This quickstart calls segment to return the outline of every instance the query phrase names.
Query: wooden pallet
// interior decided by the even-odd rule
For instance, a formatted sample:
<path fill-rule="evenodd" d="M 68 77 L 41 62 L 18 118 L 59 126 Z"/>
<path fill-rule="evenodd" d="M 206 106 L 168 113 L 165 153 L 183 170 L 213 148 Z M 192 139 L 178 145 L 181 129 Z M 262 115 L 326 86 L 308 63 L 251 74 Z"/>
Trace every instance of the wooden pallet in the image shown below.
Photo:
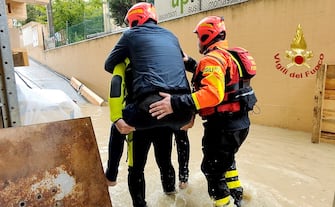
<path fill-rule="evenodd" d="M 312 143 L 319 143 L 320 141 L 330 143 L 335 143 L 335 65 L 322 66 L 317 73 L 317 84 L 315 95 L 315 104 L 314 111 L 313 124 Z"/>

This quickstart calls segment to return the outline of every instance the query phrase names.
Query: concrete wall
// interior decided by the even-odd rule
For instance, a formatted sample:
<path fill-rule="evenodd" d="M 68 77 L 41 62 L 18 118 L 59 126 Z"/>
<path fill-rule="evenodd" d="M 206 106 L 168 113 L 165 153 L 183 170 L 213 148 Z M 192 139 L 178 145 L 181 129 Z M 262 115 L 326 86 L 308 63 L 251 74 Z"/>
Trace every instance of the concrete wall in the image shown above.
<path fill-rule="evenodd" d="M 169 29 L 177 35 L 185 52 L 194 57 L 199 59 L 196 36 L 192 32 L 199 20 L 208 15 L 224 15 L 227 28 L 227 36 L 230 42 L 230 46 L 242 46 L 248 49 L 256 59 L 258 74 L 252 81 L 258 100 L 257 114 L 251 114 L 251 118 L 254 123 L 291 129 L 307 131 L 312 131 L 312 115 L 314 103 L 314 95 L 316 79 L 315 75 L 305 75 L 316 72 L 318 63 L 335 64 L 335 40 L 333 22 L 335 18 L 333 11 L 335 0 L 325 0 L 318 2 L 311 0 L 251 0 L 242 4 L 201 13 L 195 15 L 161 23 L 160 25 Z M 41 53 L 39 48 L 29 48 L 29 55 L 35 59 L 55 70 L 69 77 L 74 76 L 98 94 L 104 98 L 108 97 L 109 82 L 111 75 L 104 71 L 103 67 L 105 59 L 121 34 L 117 33 L 95 39 L 47 51 Z M 303 33 L 307 44 L 307 50 L 313 52 L 314 56 L 306 62 L 311 67 L 303 66 L 286 67 L 291 61 L 285 57 L 285 51 L 289 50 L 299 24 L 301 24 Z M 320 60 L 320 54 L 324 54 L 324 59 Z M 294 74 L 294 78 L 289 76 Z"/>

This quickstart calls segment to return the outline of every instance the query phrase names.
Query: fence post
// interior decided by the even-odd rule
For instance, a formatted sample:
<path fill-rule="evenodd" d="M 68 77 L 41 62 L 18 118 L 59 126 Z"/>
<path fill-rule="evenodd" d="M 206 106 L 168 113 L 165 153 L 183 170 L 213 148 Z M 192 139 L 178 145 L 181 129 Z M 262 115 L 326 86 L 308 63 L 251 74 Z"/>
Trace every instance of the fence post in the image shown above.
<path fill-rule="evenodd" d="M 0 1 L 0 45 L 1 49 L 0 54 L 0 120 L 0 128 L 3 128 L 19 126 L 21 125 L 17 92 L 15 79 L 14 68 L 13 55 L 11 49 L 7 15 L 7 4 L 5 4 L 5 1 Z"/>

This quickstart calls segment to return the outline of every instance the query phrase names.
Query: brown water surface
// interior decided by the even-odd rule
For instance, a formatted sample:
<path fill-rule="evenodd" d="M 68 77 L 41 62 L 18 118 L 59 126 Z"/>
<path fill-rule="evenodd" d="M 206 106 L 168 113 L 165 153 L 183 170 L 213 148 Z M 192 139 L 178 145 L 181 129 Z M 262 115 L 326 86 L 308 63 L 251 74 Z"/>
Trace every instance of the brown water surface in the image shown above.
<path fill-rule="evenodd" d="M 335 145 L 321 143 L 312 145 L 310 133 L 256 125 L 252 125 L 249 136 L 237 154 L 237 165 L 247 198 L 243 206 L 248 207 L 331 207 L 333 202 L 335 189 Z M 207 184 L 204 176 L 200 170 L 200 165 L 202 157 L 201 147 L 202 127 L 201 120 L 197 117 L 195 125 L 189 132 L 191 146 L 190 171 L 189 187 L 184 190 L 179 190 L 176 196 L 171 197 L 164 195 L 160 182 L 159 171 L 153 156 L 153 150 L 151 149 L 145 170 L 146 186 L 146 196 L 149 207 L 211 207 L 212 203 L 207 193 Z M 107 159 L 110 124 L 109 117 L 109 111 L 107 106 L 96 106 L 89 104 L 80 104 L 82 115 L 91 117 L 103 165 L 105 169 Z M 127 158 L 124 152 L 119 169 L 118 185 L 109 189 L 113 207 L 128 207 L 132 206 L 127 184 Z M 173 150 L 173 163 L 177 171 L 177 157 L 174 145 Z"/>

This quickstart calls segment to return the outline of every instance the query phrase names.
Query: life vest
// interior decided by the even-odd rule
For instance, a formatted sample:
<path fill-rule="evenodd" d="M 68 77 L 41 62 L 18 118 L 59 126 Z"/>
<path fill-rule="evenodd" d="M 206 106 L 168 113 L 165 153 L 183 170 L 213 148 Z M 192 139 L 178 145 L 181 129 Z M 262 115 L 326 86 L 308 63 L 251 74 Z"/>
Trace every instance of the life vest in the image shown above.
<path fill-rule="evenodd" d="M 251 87 L 250 86 L 250 79 L 242 78 L 239 68 L 235 63 L 228 51 L 224 49 L 220 48 L 214 48 L 213 50 L 206 54 L 206 56 L 213 58 L 219 61 L 223 66 L 225 61 L 227 64 L 227 68 L 225 72 L 225 89 L 224 98 L 222 102 L 216 106 L 202 109 L 200 109 L 199 113 L 202 117 L 206 117 L 211 115 L 215 113 L 227 113 L 231 114 L 236 112 L 245 111 L 249 111 L 253 106 L 257 100 Z M 249 101 L 249 95 L 253 95 L 252 100 L 252 106 L 245 106 L 251 104 L 247 103 L 244 103 Z M 222 59 L 225 58 L 225 60 Z"/>

